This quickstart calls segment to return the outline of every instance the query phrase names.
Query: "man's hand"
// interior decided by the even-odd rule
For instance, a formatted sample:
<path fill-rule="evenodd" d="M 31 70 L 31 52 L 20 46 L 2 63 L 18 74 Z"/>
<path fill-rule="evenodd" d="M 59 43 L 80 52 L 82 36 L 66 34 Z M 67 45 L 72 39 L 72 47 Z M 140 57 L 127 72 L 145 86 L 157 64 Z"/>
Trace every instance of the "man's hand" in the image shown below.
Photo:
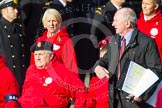
<path fill-rule="evenodd" d="M 101 79 L 105 77 L 109 78 L 109 74 L 108 69 L 107 71 L 104 67 L 98 65 L 98 67 L 97 65 L 95 69 L 94 70 L 95 74 L 96 72 L 97 77 Z"/>
<path fill-rule="evenodd" d="M 137 102 L 141 102 L 143 100 L 141 98 L 137 97 L 133 96 L 135 95 L 130 94 L 129 96 L 132 98 L 131 101 L 133 103 Z"/>

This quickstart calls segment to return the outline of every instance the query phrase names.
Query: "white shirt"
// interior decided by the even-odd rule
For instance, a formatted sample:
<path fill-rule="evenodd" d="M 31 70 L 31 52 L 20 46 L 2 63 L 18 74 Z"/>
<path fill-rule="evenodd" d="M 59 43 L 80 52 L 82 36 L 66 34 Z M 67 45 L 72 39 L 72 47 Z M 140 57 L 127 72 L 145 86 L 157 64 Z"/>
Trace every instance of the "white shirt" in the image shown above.
<path fill-rule="evenodd" d="M 149 18 L 146 18 L 145 14 L 144 16 L 144 20 L 146 21 L 149 20 L 155 16 L 156 16 L 156 14 L 151 17 Z"/>

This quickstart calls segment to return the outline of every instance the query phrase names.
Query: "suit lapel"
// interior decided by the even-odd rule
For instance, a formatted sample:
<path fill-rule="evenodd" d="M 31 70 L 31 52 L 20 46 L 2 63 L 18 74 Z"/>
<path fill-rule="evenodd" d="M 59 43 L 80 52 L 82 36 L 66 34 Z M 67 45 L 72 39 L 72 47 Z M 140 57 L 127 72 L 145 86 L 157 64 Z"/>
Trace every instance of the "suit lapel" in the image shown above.
<path fill-rule="evenodd" d="M 115 36 L 111 39 L 113 40 L 110 40 L 110 44 L 111 50 L 110 48 L 111 52 L 110 50 L 111 56 L 111 58 L 109 66 L 109 70 L 113 73 L 115 73 L 118 62 L 119 52 L 119 43 L 120 39 L 119 41 L 120 37 L 119 36 Z"/>

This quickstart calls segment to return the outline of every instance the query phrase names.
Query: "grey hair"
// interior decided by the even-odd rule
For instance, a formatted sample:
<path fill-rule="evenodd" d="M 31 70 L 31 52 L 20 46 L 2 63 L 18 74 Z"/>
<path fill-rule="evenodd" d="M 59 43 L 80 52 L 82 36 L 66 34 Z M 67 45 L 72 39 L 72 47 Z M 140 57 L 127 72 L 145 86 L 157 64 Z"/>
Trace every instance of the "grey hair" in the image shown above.
<path fill-rule="evenodd" d="M 118 11 L 122 11 L 121 17 L 124 19 L 129 20 L 130 20 L 132 28 L 134 28 L 136 26 L 136 22 L 137 18 L 136 14 L 134 10 L 130 8 L 122 8 Z"/>

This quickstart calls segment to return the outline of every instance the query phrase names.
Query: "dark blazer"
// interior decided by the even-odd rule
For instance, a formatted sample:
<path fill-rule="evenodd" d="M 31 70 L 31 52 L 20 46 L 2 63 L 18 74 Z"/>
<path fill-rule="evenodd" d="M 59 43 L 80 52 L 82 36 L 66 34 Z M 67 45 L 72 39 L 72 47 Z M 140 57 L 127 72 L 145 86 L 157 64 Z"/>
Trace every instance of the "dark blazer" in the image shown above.
<path fill-rule="evenodd" d="M 74 31 L 75 33 L 74 29 L 74 25 L 73 21 L 75 21 L 71 18 L 75 18 L 75 14 L 74 11 L 75 11 L 74 7 L 72 3 L 67 3 L 66 6 L 62 6 L 64 5 L 58 0 L 54 0 L 50 7 L 51 8 L 53 8 L 57 10 L 61 14 L 62 20 L 62 26 L 67 26 L 68 32 L 70 35 L 70 36 L 74 36 L 75 35 Z"/>
<path fill-rule="evenodd" d="M 21 19 L 23 24 L 25 34 L 25 38 L 26 37 L 24 41 L 25 41 L 26 45 L 26 52 L 27 64 L 29 67 L 30 61 L 29 61 L 30 59 L 30 47 L 35 41 L 35 40 L 37 33 L 37 29 L 39 29 L 42 24 L 42 16 L 44 12 L 48 6 L 44 5 L 47 4 L 49 4 L 51 0 L 19 0 L 20 12 Z"/>
<path fill-rule="evenodd" d="M 117 9 L 110 1 L 108 2 L 104 5 L 97 8 L 99 9 L 96 9 L 95 15 L 94 15 L 92 23 L 91 32 L 91 39 L 94 45 L 96 46 L 98 42 L 105 38 L 107 36 L 113 35 L 115 34 L 115 30 L 114 27 L 112 27 L 113 18 L 115 13 L 117 10 Z"/>
<path fill-rule="evenodd" d="M 124 67 L 124 65 L 127 59 L 131 60 L 143 66 L 143 67 L 151 69 L 151 70 L 159 76 L 161 76 L 161 70 L 159 54 L 158 55 L 157 47 L 153 39 L 140 32 L 136 29 L 134 29 L 133 34 L 129 43 L 126 47 L 120 63 L 121 65 L 121 71 Z M 120 98 L 121 96 L 121 101 L 123 108 L 151 108 L 149 105 L 144 102 L 140 103 L 130 103 L 126 102 L 125 96 L 129 95 L 121 91 L 115 90 L 117 81 L 117 69 L 119 53 L 120 44 L 120 36 L 116 35 L 110 40 L 110 43 L 108 47 L 108 52 L 104 55 L 105 56 L 96 63 L 108 69 L 108 71 L 112 73 L 113 74 L 111 78 L 109 80 L 109 99 L 110 107 L 108 108 L 121 108 L 120 104 L 116 103 L 116 101 L 114 101 L 114 96 L 117 96 L 117 92 Z M 141 96 L 144 100 L 145 101 L 149 98 L 153 91 L 154 91 L 157 84 L 155 84 L 150 88 Z"/>
<path fill-rule="evenodd" d="M 15 75 L 20 87 L 22 86 L 25 74 L 26 69 L 25 64 L 25 57 L 24 48 L 25 48 L 23 40 L 24 36 L 22 32 L 22 26 L 18 26 L 20 25 L 13 23 L 15 24 L 10 23 L 2 17 L 0 19 L 0 54 L 2 54 L 5 58 L 6 59 L 6 63 L 9 68 L 14 74 Z"/>

